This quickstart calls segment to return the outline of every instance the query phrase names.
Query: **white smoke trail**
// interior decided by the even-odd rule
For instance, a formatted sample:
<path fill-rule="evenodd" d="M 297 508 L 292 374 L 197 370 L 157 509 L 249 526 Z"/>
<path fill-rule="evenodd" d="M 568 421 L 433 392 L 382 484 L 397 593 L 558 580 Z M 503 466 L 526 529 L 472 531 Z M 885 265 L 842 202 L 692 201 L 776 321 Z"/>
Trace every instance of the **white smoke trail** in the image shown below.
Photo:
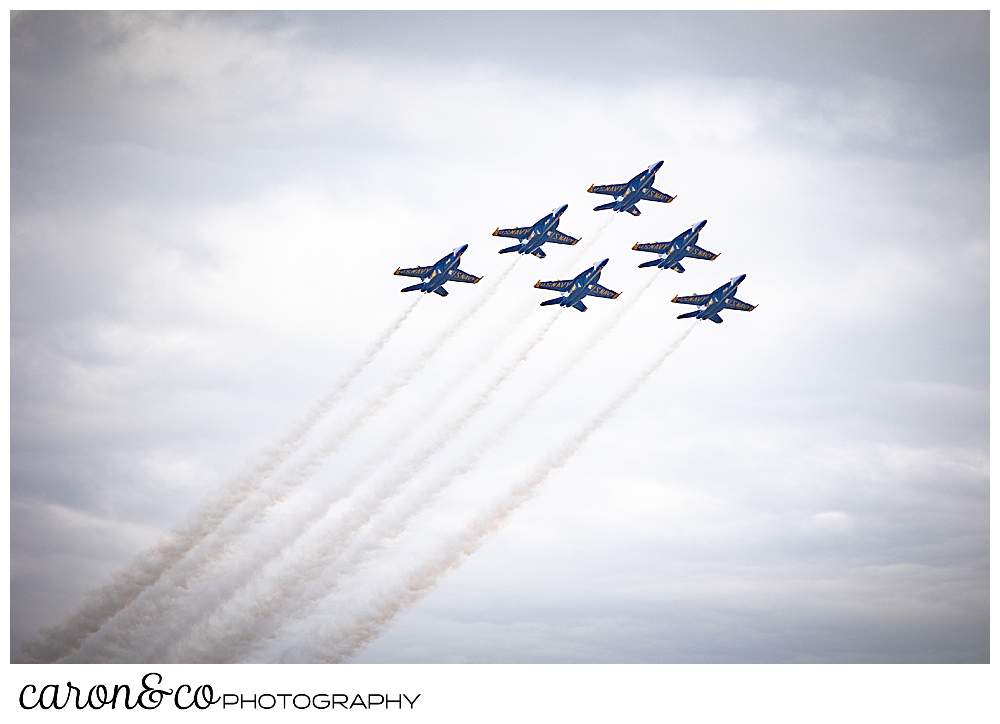
<path fill-rule="evenodd" d="M 613 213 L 611 216 L 601 223 L 593 234 L 585 238 L 582 242 L 574 246 L 575 254 L 565 262 L 560 273 L 563 274 L 567 273 L 577 265 L 583 257 L 599 240 L 603 234 L 615 220 L 617 213 Z"/>
<path fill-rule="evenodd" d="M 261 489 L 260 481 L 244 495 L 219 509 L 210 528 L 204 527 L 188 538 L 168 566 L 135 593 L 127 603 L 102 621 L 99 626 L 79 637 L 79 643 L 50 661 L 71 657 L 82 661 L 115 660 L 122 656 L 134 656 L 133 637 L 152 621 L 161 619 L 206 573 L 209 566 L 231 552 L 234 540 L 242 535 L 270 509 L 282 501 L 296 488 L 309 479 L 329 456 L 338 450 L 345 440 L 357 431 L 419 373 L 433 355 L 457 333 L 493 296 L 514 267 L 515 260 L 495 278 L 480 300 L 440 334 L 409 367 L 333 434 L 306 458 L 267 488 Z M 96 633 L 116 616 L 113 633 L 84 647 L 84 639 Z M 395 324 L 397 330 L 422 297 L 421 294 Z M 231 519 L 224 534 L 220 534 L 220 523 L 235 512 L 237 517 Z M 371 359 L 391 336 L 383 334 L 384 341 L 371 355 Z M 164 584 L 157 591 L 152 587 L 162 579 Z M 175 568 L 166 579 L 163 574 L 170 568 Z M 336 401 L 332 393 L 323 399 Z M 72 655 L 75 649 L 81 649 L 79 655 Z M 182 565 L 181 560 L 185 555 L 189 559 Z M 141 597 L 148 589 L 151 595 Z M 358 374 L 364 368 L 357 365 Z M 135 610 L 126 611 L 132 604 Z M 249 498 L 254 491 L 259 495 Z"/>
<path fill-rule="evenodd" d="M 266 544 L 255 549 L 251 560 L 243 565 L 234 564 L 225 571 L 213 576 L 209 582 L 215 595 L 202 595 L 203 606 L 195 611 L 189 607 L 172 626 L 161 620 L 158 630 L 160 644 L 147 649 L 144 661 L 161 661 L 166 645 L 177 644 L 185 628 L 190 628 L 197 619 L 210 615 L 214 609 L 222 605 L 258 571 L 262 569 L 310 530 L 312 526 L 322 519 L 359 484 L 369 478 L 379 464 L 385 465 L 389 462 L 386 449 L 381 449 L 373 456 L 369 456 L 349 479 L 312 504 L 296 518 L 285 523 L 285 530 L 268 536 Z M 528 343 L 458 418 L 449 419 L 448 424 L 429 445 L 402 465 L 391 479 L 380 484 L 377 496 L 383 500 L 417 474 L 462 428 L 467 421 L 484 407 L 496 391 L 527 358 L 534 347 L 540 343 L 558 317 L 554 316 L 534 334 Z M 424 420 L 432 416 L 436 409 L 445 405 L 460 387 L 452 380 L 443 395 L 433 395 L 430 404 L 410 417 L 419 420 Z M 474 370 L 483 359 L 489 358 L 513 330 L 509 330 L 505 335 L 490 335 L 490 343 L 476 348 L 476 358 L 466 366 Z M 420 426 L 407 421 L 397 432 L 386 436 L 398 450 Z M 191 580 L 186 580 L 183 587 L 190 590 Z M 363 525 L 363 521 L 355 525 L 355 530 Z M 179 660 L 190 660 L 181 656 Z"/>
<path fill-rule="evenodd" d="M 537 467 L 523 482 L 493 504 L 490 508 L 471 523 L 442 554 L 410 574 L 404 584 L 378 605 L 376 612 L 334 635 L 314 636 L 307 642 L 308 650 L 312 650 L 311 660 L 334 663 L 347 660 L 384 632 L 401 611 L 421 598 L 448 572 L 457 567 L 480 547 L 488 536 L 500 530 L 515 511 L 534 494 L 551 473 L 565 465 L 595 431 L 601 427 L 652 375 L 680 346 L 696 326 L 692 323 L 675 341 L 664 350 L 617 396 L 573 436 Z"/>
<path fill-rule="evenodd" d="M 194 660 L 216 662 L 235 661 L 260 638 L 276 628 L 276 619 L 284 613 L 286 598 L 301 599 L 302 584 L 315 579 L 351 538 L 370 521 L 386 501 L 408 482 L 463 429 L 466 423 L 486 406 L 494 394 L 513 374 L 543 339 L 559 317 L 554 314 L 528 341 L 514 357 L 458 417 L 452 419 L 429 444 L 397 470 L 395 475 L 383 481 L 339 521 L 319 535 L 309 552 L 300 555 L 266 584 L 255 582 L 247 585 L 254 591 L 240 599 L 251 601 L 232 606 L 239 625 L 220 623 L 219 618 L 226 620 L 224 612 L 213 617 L 212 626 L 203 621 L 194 640 L 194 644 L 173 655 L 172 659 L 187 661 Z M 332 502 L 326 509 L 316 509 L 310 519 L 296 521 L 296 541 L 307 531 L 310 525 L 323 518 L 332 506 Z M 275 551 L 275 555 L 295 544 L 292 540 Z"/>
<path fill-rule="evenodd" d="M 46 663 L 55 661 L 78 648 L 84 640 L 130 604 L 145 590 L 154 584 L 199 542 L 216 530 L 221 522 L 263 483 L 278 466 L 299 449 L 304 438 L 336 403 L 348 387 L 368 366 L 393 337 L 417 306 L 418 297 L 371 342 L 361 357 L 330 391 L 322 396 L 308 413 L 282 438 L 261 454 L 260 460 L 248 471 L 243 473 L 205 504 L 194 520 L 170 533 L 168 537 L 138 556 L 108 584 L 89 594 L 83 604 L 60 626 L 40 630 L 40 640 L 26 644 L 23 649 L 23 661 L 33 663 Z"/>
<path fill-rule="evenodd" d="M 201 606 L 193 606 L 189 603 L 168 622 L 161 615 L 157 633 L 160 644 L 150 643 L 142 657 L 142 661 L 160 661 L 165 654 L 165 648 L 179 640 L 184 630 L 193 626 L 194 622 L 210 614 L 212 609 L 222 605 L 259 570 L 276 558 L 286 546 L 291 545 L 320 520 L 357 485 L 368 478 L 379 464 L 385 464 L 393 446 L 398 450 L 419 427 L 409 421 L 396 433 L 385 436 L 391 442 L 365 461 L 351 479 L 331 490 L 329 495 L 314 502 L 297 517 L 286 522 L 284 530 L 268 536 L 266 542 L 253 551 L 252 560 L 229 566 L 227 570 L 212 574 L 210 582 L 215 594 L 201 596 Z M 548 323 L 538 330 L 528 343 L 465 411 L 458 420 L 450 420 L 447 430 L 398 469 L 392 480 L 382 483 L 381 489 L 395 490 L 420 472 L 426 463 L 460 431 L 464 421 L 480 410 L 496 390 L 516 369 L 545 335 L 556 320 L 554 315 Z M 445 394 L 433 396 L 429 405 L 411 417 L 420 420 L 430 417 L 436 408 L 444 406 L 458 389 L 459 385 L 449 384 Z M 478 362 L 489 357 L 511 333 L 512 329 L 502 336 L 491 335 L 489 344 L 477 347 L 475 359 L 466 367 L 475 368 Z M 184 592 L 191 593 L 192 579 L 183 580 Z M 388 497 L 388 492 L 380 497 Z"/>
<path fill-rule="evenodd" d="M 305 436 L 332 408 L 351 384 L 368 366 L 391 339 L 415 309 L 423 295 L 420 295 L 377 337 L 370 344 L 356 364 L 345 374 L 333 388 L 317 401 L 309 412 L 279 444 L 281 447 L 296 446 Z"/>
<path fill-rule="evenodd" d="M 405 529 L 406 525 L 438 495 L 458 478 L 473 469 L 486 452 L 501 440 L 510 430 L 553 385 L 581 362 L 600 340 L 610 332 L 651 286 L 657 275 L 651 274 L 638 291 L 559 368 L 551 373 L 505 422 L 475 447 L 463 451 L 462 463 L 437 478 L 434 483 L 426 487 L 403 515 L 393 520 L 381 522 L 368 532 L 364 542 L 332 572 L 325 570 L 351 545 L 351 538 L 371 522 L 390 497 L 416 476 L 431 455 L 443 448 L 489 398 L 545 334 L 552 323 L 541 329 L 534 339 L 450 428 L 446 430 L 419 456 L 400 469 L 395 477 L 383 482 L 336 525 L 328 527 L 311 541 L 309 551 L 298 552 L 294 563 L 285 568 L 265 590 L 255 586 L 254 592 L 244 597 L 251 602 L 239 608 L 237 614 L 240 623 L 235 626 L 214 621 L 213 625 L 202 625 L 196 638 L 195 653 L 190 649 L 176 655 L 175 660 L 220 662 L 235 661 L 275 629 L 279 618 L 286 620 L 329 593 L 339 579 L 364 564 L 371 555 Z M 220 631 L 226 632 L 221 640 L 209 643 Z M 247 615 L 248 606 L 252 607 L 252 616 Z"/>

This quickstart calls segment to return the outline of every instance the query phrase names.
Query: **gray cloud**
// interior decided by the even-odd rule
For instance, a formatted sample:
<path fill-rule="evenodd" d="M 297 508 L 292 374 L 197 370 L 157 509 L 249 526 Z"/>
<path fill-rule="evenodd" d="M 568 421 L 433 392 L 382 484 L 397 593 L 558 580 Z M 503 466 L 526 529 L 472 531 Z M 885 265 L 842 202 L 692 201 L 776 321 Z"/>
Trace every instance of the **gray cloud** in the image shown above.
<path fill-rule="evenodd" d="M 668 238 L 700 218 L 710 219 L 702 243 L 722 256 L 679 275 L 664 272 L 601 344 L 445 495 L 423 494 L 485 436 L 614 311 L 599 299 L 585 315 L 564 315 L 507 384 L 374 519 L 375 526 L 410 515 L 406 529 L 337 585 L 287 593 L 291 616 L 252 653 L 260 659 L 316 656 L 307 643 L 366 622 L 397 586 L 596 412 L 676 327 L 671 295 L 711 289 L 738 271 L 749 273 L 740 295 L 760 308 L 702 329 L 493 538 L 358 655 L 361 661 L 977 661 L 988 659 L 988 15 L 978 13 L 26 13 L 12 17 L 11 366 L 12 656 L 43 627 L 57 625 L 136 554 L 194 514 L 272 440 L 295 422 L 401 310 L 395 266 L 429 263 L 459 243 L 471 243 L 462 267 L 489 278 L 501 273 L 492 228 L 530 223 L 558 203 L 571 204 L 561 227 L 588 240 L 608 219 L 589 211 L 588 183 L 622 181 L 653 160 L 667 159 L 657 187 L 680 195 L 675 203 L 611 224 L 578 265 L 611 256 L 603 281 L 628 296 L 647 280 L 628 250 L 634 242 Z M 556 249 L 549 259 L 520 261 L 482 313 L 309 480 L 246 531 L 193 548 L 191 599 L 147 596 L 90 643 L 130 661 L 155 643 L 139 629 L 132 651 L 111 647 L 126 618 L 157 606 L 178 632 L 172 651 L 198 651 L 185 627 L 193 611 L 215 611 L 218 625 L 253 610 L 255 585 L 263 590 L 372 491 L 370 479 L 271 564 L 255 568 L 253 556 L 291 528 L 307 507 L 376 458 L 386 472 L 435 439 L 503 368 L 503 355 L 480 359 L 497 334 L 511 333 L 501 352 L 520 349 L 542 325 L 531 284 L 569 270 L 570 250 Z M 479 299 L 481 285 L 422 303 L 316 434 L 349 418 Z M 243 566 L 255 582 L 216 601 L 212 581 Z M 432 395 L 450 384 L 457 394 L 433 408 Z M 226 557 L 203 554 L 218 542 Z"/>

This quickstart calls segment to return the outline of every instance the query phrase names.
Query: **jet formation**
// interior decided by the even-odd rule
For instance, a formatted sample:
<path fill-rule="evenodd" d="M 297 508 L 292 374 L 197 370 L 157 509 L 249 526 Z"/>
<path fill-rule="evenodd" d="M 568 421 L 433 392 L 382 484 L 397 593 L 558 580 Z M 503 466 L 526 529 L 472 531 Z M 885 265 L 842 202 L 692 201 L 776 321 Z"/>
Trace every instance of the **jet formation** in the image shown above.
<path fill-rule="evenodd" d="M 569 207 L 564 203 L 530 226 L 494 230 L 493 236 L 517 239 L 518 243 L 499 250 L 499 254 L 514 253 L 545 259 L 547 255 L 542 246 L 547 243 L 574 245 L 581 240 L 558 230 L 560 219 Z M 663 160 L 651 165 L 624 184 L 590 185 L 587 192 L 613 196 L 615 200 L 595 207 L 594 211 L 609 210 L 639 216 L 638 202 L 646 200 L 670 204 L 676 197 L 652 188 L 656 174 L 663 165 Z M 684 273 L 683 258 L 714 261 L 720 255 L 698 246 L 699 237 L 708 220 L 701 220 L 668 242 L 634 243 L 632 250 L 656 254 L 656 258 L 640 263 L 639 268 L 654 267 Z M 585 312 L 587 308 L 583 301 L 588 295 L 615 300 L 621 294 L 598 284 L 602 271 L 609 262 L 607 258 L 596 263 L 572 279 L 536 282 L 535 288 L 559 292 L 560 296 L 541 302 L 541 306 L 559 305 Z M 475 284 L 482 279 L 459 269 L 460 257 L 469 248 L 467 243 L 457 248 L 431 266 L 397 269 L 394 274 L 421 278 L 421 283 L 402 288 L 401 292 L 418 291 L 446 296 L 448 292 L 443 286 L 449 281 Z M 677 319 L 692 318 L 719 323 L 723 321 L 719 313 L 724 310 L 751 311 L 757 307 L 735 298 L 737 288 L 747 276 L 742 273 L 709 294 L 673 297 L 672 302 L 697 306 L 695 311 L 679 315 Z"/>

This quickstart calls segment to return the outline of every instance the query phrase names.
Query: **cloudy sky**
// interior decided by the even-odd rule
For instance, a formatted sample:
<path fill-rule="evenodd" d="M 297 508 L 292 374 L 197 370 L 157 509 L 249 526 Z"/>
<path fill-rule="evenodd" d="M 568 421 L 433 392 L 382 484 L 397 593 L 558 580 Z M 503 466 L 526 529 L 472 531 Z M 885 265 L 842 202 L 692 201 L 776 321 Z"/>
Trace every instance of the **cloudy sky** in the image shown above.
<path fill-rule="evenodd" d="M 989 657 L 988 15 L 984 13 L 20 13 L 11 22 L 11 658 L 42 661 L 687 662 L 986 662 Z M 560 230 L 584 240 L 541 259 L 500 256 L 493 228 L 527 225 L 566 202 Z M 679 197 L 671 205 L 641 204 L 641 218 L 595 211 L 589 184 L 620 183 L 662 158 L 656 187 Z M 467 242 L 462 267 L 484 281 L 452 288 L 449 297 L 403 295 L 394 268 L 429 264 Z M 601 283 L 623 294 L 616 300 L 593 299 L 586 314 L 544 307 L 535 280 L 568 278 L 608 256 Z M 686 264 L 686 273 L 640 269 L 633 243 L 669 239 L 706 218 L 700 244 L 720 257 Z M 745 272 L 738 296 L 760 308 L 726 314 L 724 325 L 676 320 L 675 294 L 704 293 Z M 645 371 L 676 348 L 634 394 Z"/>

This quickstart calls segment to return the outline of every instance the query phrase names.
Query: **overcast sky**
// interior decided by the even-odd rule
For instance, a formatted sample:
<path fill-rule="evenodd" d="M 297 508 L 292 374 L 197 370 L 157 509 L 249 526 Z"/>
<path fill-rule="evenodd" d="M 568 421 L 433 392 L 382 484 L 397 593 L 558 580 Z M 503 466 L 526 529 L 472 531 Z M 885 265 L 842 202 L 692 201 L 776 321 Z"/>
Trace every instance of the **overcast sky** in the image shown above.
<path fill-rule="evenodd" d="M 461 662 L 985 662 L 989 655 L 989 273 L 989 44 L 987 12 L 943 13 L 16 13 L 11 22 L 11 654 L 58 626 L 145 550 L 205 511 L 362 358 L 370 343 L 415 301 L 393 269 L 428 264 L 468 242 L 461 268 L 485 278 L 423 299 L 285 466 L 321 449 L 354 414 L 372 413 L 293 488 L 281 489 L 293 468 L 281 468 L 193 552 L 168 575 L 94 633 L 67 660 Z M 744 272 L 738 296 L 759 308 L 697 325 L 666 363 L 491 533 L 409 596 L 407 587 L 570 441 L 690 326 L 672 296 L 707 292 Z M 641 218 L 596 211 L 589 184 L 620 183 L 662 158 L 655 187 L 678 197 L 670 206 L 644 202 Z M 547 246 L 548 258 L 500 256 L 493 228 L 528 225 L 567 202 L 559 230 L 584 239 L 577 247 Z M 540 307 L 536 279 L 566 279 L 608 256 L 601 283 L 623 296 L 588 300 L 588 313 Z M 721 255 L 713 262 L 689 260 L 685 274 L 640 268 L 633 243 L 669 239 L 705 218 L 700 245 Z M 373 511 L 342 556 L 329 556 L 331 541 L 359 509 Z M 141 629 L 154 610 L 159 630 Z"/>

